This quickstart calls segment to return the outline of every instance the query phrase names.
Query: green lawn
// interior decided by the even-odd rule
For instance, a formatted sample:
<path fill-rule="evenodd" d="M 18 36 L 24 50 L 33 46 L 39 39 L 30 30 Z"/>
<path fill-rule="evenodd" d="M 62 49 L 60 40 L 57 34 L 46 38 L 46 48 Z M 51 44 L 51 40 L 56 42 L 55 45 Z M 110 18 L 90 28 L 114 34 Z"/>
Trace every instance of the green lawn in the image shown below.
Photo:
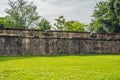
<path fill-rule="evenodd" d="M 79 56 L 42 56 L 37 56 L 29 57 L 31 56 L 21 57 L 0 57 L 0 80 L 120 80 L 120 55 L 83 55 Z"/>

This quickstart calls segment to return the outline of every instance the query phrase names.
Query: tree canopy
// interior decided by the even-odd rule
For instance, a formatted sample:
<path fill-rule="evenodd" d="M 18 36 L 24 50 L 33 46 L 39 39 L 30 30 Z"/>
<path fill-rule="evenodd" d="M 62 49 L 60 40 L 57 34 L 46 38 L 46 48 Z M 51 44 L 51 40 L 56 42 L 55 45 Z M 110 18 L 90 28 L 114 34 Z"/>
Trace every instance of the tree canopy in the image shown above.
<path fill-rule="evenodd" d="M 0 28 L 4 28 L 3 17 L 0 17 Z"/>
<path fill-rule="evenodd" d="M 34 26 L 37 26 L 38 25 L 38 21 L 40 17 L 36 11 L 37 8 L 34 4 L 33 6 L 33 2 L 29 2 L 25 0 L 21 0 L 13 1 L 9 0 L 9 3 L 8 3 L 10 7 L 10 8 L 5 10 L 6 13 L 8 14 L 5 18 L 5 26 L 8 27 L 17 28 L 21 28 L 25 29 L 26 28 L 30 28 Z"/>
<path fill-rule="evenodd" d="M 66 30 L 65 26 L 66 18 L 65 20 L 64 16 L 60 16 L 56 19 L 54 20 L 57 22 L 54 23 L 55 29 L 60 30 Z"/>
<path fill-rule="evenodd" d="M 51 29 L 51 25 L 49 21 L 44 18 L 42 18 L 38 26 L 39 26 L 39 29 L 42 30 L 46 31 Z"/>
<path fill-rule="evenodd" d="M 106 1 L 101 1 L 96 5 L 93 15 L 94 19 L 92 21 L 91 26 L 93 31 L 98 32 L 113 33 L 120 33 L 120 0 L 110 0 Z"/>
<path fill-rule="evenodd" d="M 54 24 L 56 28 L 56 30 L 61 30 L 72 31 L 76 31 L 85 32 L 86 30 L 85 29 L 86 25 L 82 23 L 78 22 L 80 21 L 74 20 L 68 20 L 68 21 L 63 17 L 65 16 L 59 16 L 56 20 L 55 18 L 56 22 L 55 24 Z"/>
<path fill-rule="evenodd" d="M 80 21 L 70 20 L 72 21 L 67 21 L 65 24 L 66 30 L 69 31 L 75 31 L 86 32 L 85 27 L 86 26 L 88 26 L 84 24 L 79 22 Z"/>

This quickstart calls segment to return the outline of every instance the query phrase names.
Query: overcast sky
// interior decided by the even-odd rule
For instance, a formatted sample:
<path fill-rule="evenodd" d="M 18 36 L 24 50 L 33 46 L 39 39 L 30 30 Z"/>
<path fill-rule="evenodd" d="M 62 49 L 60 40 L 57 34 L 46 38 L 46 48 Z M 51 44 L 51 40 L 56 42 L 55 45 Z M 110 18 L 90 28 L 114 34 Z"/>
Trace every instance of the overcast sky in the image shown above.
<path fill-rule="evenodd" d="M 83 23 L 88 23 L 90 22 L 92 17 L 91 17 L 93 13 L 94 9 L 95 6 L 97 2 L 102 1 L 106 1 L 104 0 L 26 0 L 29 1 L 35 2 L 34 3 L 37 7 L 38 9 L 37 10 L 39 14 L 39 15 L 44 17 L 48 20 L 53 23 L 55 18 L 56 18 L 61 15 L 62 15 L 68 20 L 77 20 Z M 4 11 L 5 9 L 9 7 L 8 4 L 8 0 L 1 0 L 0 5 L 0 17 L 3 16 L 5 16 L 6 15 Z M 16 0 L 12 0 L 10 1 L 14 1 Z"/>

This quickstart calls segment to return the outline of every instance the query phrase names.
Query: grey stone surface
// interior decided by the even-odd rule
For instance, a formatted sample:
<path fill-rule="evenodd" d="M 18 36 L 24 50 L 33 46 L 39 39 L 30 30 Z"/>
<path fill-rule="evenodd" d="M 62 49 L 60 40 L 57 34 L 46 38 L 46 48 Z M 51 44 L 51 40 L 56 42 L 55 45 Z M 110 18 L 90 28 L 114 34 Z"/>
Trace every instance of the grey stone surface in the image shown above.
<path fill-rule="evenodd" d="M 59 55 L 64 54 L 68 55 L 75 54 L 120 54 L 120 34 L 107 34 L 99 33 L 100 34 L 93 33 L 95 34 L 93 35 L 97 37 L 90 37 L 92 35 L 89 33 L 81 33 L 77 32 L 59 31 L 49 31 L 46 33 L 42 31 L 34 30 L 26 30 L 6 29 L 0 29 L 0 56 L 11 56 L 28 55 L 54 55 L 58 54 Z"/>

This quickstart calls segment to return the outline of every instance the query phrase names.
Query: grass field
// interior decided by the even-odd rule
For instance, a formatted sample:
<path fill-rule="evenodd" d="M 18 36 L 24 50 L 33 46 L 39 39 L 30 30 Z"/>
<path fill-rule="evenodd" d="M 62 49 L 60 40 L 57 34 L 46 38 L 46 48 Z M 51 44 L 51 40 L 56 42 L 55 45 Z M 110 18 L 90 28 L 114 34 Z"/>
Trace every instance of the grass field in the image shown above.
<path fill-rule="evenodd" d="M 32 56 L 16 57 L 0 57 L 0 80 L 120 80 L 120 55 L 80 55 L 78 56 L 36 56 L 30 57 Z"/>

